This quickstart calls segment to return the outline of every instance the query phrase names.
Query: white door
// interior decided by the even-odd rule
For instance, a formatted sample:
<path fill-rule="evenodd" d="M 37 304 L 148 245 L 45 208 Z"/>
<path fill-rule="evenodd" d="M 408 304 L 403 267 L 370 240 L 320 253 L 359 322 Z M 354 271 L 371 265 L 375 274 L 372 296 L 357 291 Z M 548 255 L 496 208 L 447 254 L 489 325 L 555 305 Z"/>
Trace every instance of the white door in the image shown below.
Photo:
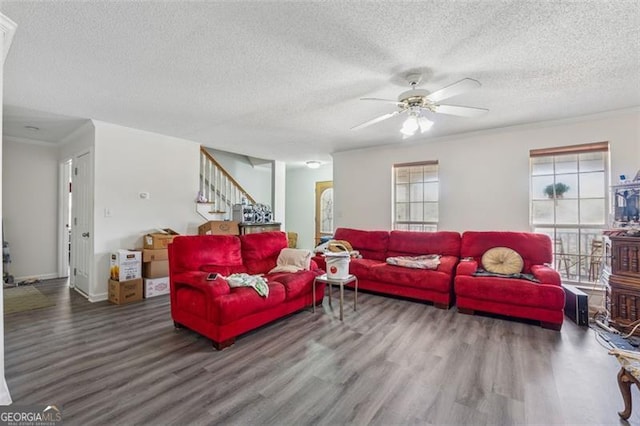
<path fill-rule="evenodd" d="M 91 200 L 90 175 L 92 160 L 91 151 L 78 156 L 73 159 L 72 190 L 72 214 L 73 220 L 72 224 L 71 245 L 72 254 L 71 259 L 71 268 L 72 278 L 75 288 L 89 296 L 89 289 L 91 265 L 93 249 L 93 235 L 91 235 Z"/>

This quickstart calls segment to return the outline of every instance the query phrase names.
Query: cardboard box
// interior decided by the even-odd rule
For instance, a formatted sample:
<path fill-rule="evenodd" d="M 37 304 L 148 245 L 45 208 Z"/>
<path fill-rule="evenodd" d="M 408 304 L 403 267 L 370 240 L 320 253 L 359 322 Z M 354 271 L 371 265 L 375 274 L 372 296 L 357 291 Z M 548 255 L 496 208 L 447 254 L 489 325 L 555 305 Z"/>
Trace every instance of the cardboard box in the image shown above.
<path fill-rule="evenodd" d="M 146 278 L 144 280 L 144 287 L 143 294 L 144 298 L 148 298 L 162 295 L 169 294 L 170 290 L 169 277 L 163 277 L 154 279 Z"/>
<path fill-rule="evenodd" d="M 238 222 L 234 221 L 208 221 L 198 227 L 198 235 L 239 235 L 239 231 Z"/>
<path fill-rule="evenodd" d="M 146 234 L 143 238 L 143 249 L 166 249 L 172 241 L 175 236 L 180 235 L 176 232 L 169 228 L 159 230 L 164 232 L 158 232 Z"/>
<path fill-rule="evenodd" d="M 108 297 L 109 302 L 116 304 L 124 304 L 142 300 L 143 292 L 143 280 L 140 278 L 134 280 L 122 281 L 109 280 Z"/>
<path fill-rule="evenodd" d="M 169 260 L 162 260 L 160 261 L 155 261 L 147 262 L 143 263 L 143 278 L 160 278 L 169 276 Z"/>
<path fill-rule="evenodd" d="M 141 278 L 141 265 L 142 255 L 140 251 L 129 250 L 125 249 L 119 249 L 111 254 L 110 259 L 110 279 L 117 281 L 126 281 Z"/>
<path fill-rule="evenodd" d="M 144 263 L 153 261 L 168 260 L 168 249 L 142 249 L 142 262 Z"/>

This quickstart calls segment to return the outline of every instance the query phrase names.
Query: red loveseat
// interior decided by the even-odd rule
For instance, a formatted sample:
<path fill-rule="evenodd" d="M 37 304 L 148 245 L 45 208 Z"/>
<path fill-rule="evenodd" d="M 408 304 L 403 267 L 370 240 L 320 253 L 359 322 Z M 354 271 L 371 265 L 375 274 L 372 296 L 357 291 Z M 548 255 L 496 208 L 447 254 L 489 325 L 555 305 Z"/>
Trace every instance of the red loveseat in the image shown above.
<path fill-rule="evenodd" d="M 445 231 L 435 232 L 383 231 L 369 231 L 345 228 L 337 228 L 333 238 L 337 240 L 345 240 L 362 255 L 362 259 L 351 259 L 348 272 L 358 277 L 358 287 L 361 289 L 419 300 L 433 302 L 436 307 L 447 310 L 453 302 L 453 274 L 459 259 L 460 247 L 460 233 Z M 414 269 L 386 264 L 387 257 L 428 255 L 431 254 L 441 255 L 439 265 L 436 270 L 422 269 Z M 326 264 L 323 257 L 319 255 L 313 258 L 321 268 L 326 269 Z"/>
<path fill-rule="evenodd" d="M 323 273 L 313 261 L 310 269 L 291 273 L 267 273 L 275 267 L 279 252 L 288 245 L 285 232 L 266 232 L 239 236 L 213 235 L 191 236 L 177 236 L 168 247 L 170 274 L 171 315 L 176 328 L 186 327 L 211 339 L 215 348 L 219 350 L 234 343 L 236 336 L 309 306 L 313 303 L 321 303 L 324 293 L 324 284 L 316 285 L 316 294 L 312 298 L 312 284 L 315 277 Z M 223 278 L 207 281 L 207 274 L 215 272 L 226 276 L 233 273 L 265 274 L 269 289 L 269 297 L 263 298 L 251 287 L 231 288 Z"/>
<path fill-rule="evenodd" d="M 462 259 L 457 268 L 454 285 L 458 312 L 472 314 L 476 311 L 482 311 L 497 314 L 540 321 L 541 327 L 560 330 L 563 322 L 565 297 L 559 273 L 549 266 L 552 262 L 552 244 L 548 235 L 522 232 L 485 232 L 469 231 L 462 234 L 461 255 Z M 533 275 L 540 283 L 521 279 L 473 275 L 481 265 L 482 256 L 488 250 L 495 247 L 506 247 L 516 251 L 522 258 L 524 262 L 522 273 Z"/>

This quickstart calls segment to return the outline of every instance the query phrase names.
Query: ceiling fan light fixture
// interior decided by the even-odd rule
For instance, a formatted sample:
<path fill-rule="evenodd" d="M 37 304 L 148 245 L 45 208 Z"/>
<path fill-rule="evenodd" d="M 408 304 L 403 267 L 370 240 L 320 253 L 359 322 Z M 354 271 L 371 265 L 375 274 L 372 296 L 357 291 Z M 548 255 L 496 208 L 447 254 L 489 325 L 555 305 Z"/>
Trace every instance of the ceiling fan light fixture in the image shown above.
<path fill-rule="evenodd" d="M 308 168 L 313 169 L 317 169 L 319 168 L 321 164 L 319 161 L 311 160 L 312 161 L 308 161 L 305 163 Z"/>
<path fill-rule="evenodd" d="M 408 136 L 406 137 L 411 136 L 415 134 L 419 127 L 418 118 L 414 115 L 409 115 L 405 121 L 404 122 L 402 127 L 400 131 L 403 135 Z"/>
<path fill-rule="evenodd" d="M 423 133 L 427 131 L 432 127 L 434 123 L 430 120 L 425 117 L 422 116 L 418 118 L 418 122 L 420 129 L 421 133 Z"/>

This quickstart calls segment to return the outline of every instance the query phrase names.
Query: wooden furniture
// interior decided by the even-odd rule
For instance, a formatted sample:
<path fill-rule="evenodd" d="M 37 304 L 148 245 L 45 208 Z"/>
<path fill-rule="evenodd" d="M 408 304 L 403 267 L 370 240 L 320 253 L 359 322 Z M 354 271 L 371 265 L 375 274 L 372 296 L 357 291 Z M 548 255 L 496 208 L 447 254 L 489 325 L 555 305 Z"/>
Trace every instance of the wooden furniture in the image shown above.
<path fill-rule="evenodd" d="M 271 222 L 269 223 L 240 223 L 239 225 L 240 231 L 240 235 L 243 235 L 257 233 L 275 231 L 280 231 L 281 223 L 277 222 Z"/>
<path fill-rule="evenodd" d="M 610 324 L 619 330 L 626 332 L 631 331 L 631 324 L 640 319 L 640 237 L 620 236 L 611 235 L 604 238 L 605 250 L 605 265 L 603 275 L 603 280 L 606 286 L 607 307 L 610 313 Z M 640 335 L 640 326 L 634 334 Z"/>
<path fill-rule="evenodd" d="M 344 285 L 355 281 L 354 306 L 354 311 L 357 311 L 357 300 L 358 282 L 358 278 L 354 275 L 349 275 L 343 279 L 333 278 L 329 278 L 327 274 L 324 274 L 315 278 L 312 285 L 312 294 L 315 294 L 315 290 L 316 282 L 328 284 L 329 286 L 329 304 L 331 307 L 331 299 L 332 285 L 338 285 L 340 290 L 340 320 L 343 321 L 343 313 L 344 291 Z M 313 305 L 313 311 L 315 314 L 315 302 Z"/>
<path fill-rule="evenodd" d="M 621 368 L 617 375 L 618 385 L 623 398 L 624 410 L 618 413 L 622 419 L 627 420 L 631 416 L 632 410 L 631 385 L 634 384 L 640 389 L 640 377 L 639 373 L 640 361 L 640 353 L 621 350 L 616 348 L 609 351 L 609 355 L 614 355 L 621 364 Z"/>

